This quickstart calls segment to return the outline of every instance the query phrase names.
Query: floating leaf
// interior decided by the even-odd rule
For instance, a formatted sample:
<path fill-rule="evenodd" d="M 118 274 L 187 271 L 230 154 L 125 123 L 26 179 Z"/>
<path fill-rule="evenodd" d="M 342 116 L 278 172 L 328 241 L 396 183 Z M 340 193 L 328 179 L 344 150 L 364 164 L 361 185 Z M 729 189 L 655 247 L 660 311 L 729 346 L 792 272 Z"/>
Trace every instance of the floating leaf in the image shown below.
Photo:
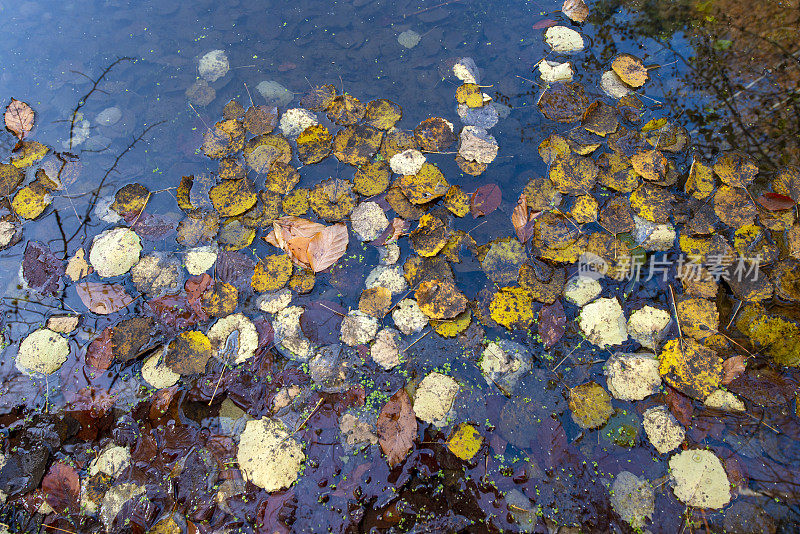
<path fill-rule="evenodd" d="M 725 185 L 718 188 L 714 195 L 714 212 L 724 224 L 737 229 L 746 225 L 753 223 L 758 215 L 758 211 L 747 191 L 742 188 L 729 186 Z"/>
<path fill-rule="evenodd" d="M 559 82 L 549 85 L 541 96 L 538 102 L 538 106 L 541 112 L 549 119 L 557 122 L 568 123 L 580 121 L 584 115 L 590 103 L 582 86 L 577 83 L 564 83 Z"/>
<path fill-rule="evenodd" d="M 566 326 L 566 316 L 560 298 L 552 304 L 543 306 L 540 311 L 539 316 L 538 327 L 539 335 L 546 350 L 550 350 L 564 335 Z"/>
<path fill-rule="evenodd" d="M 454 318 L 447 320 L 431 320 L 430 323 L 436 332 L 438 334 L 443 337 L 451 338 L 456 336 L 467 330 L 472 320 L 472 313 L 470 307 L 465 310 Z"/>
<path fill-rule="evenodd" d="M 211 343 L 206 335 L 198 331 L 189 331 L 180 333 L 169 345 L 163 362 L 173 371 L 182 375 L 204 373 L 206 364 L 212 355 Z"/>
<path fill-rule="evenodd" d="M 449 237 L 449 233 L 447 228 L 440 218 L 430 214 L 425 214 L 420 219 L 418 227 L 411 233 L 409 238 L 412 246 L 417 254 L 424 257 L 430 257 L 436 255 L 446 244 Z"/>
<path fill-rule="evenodd" d="M 353 190 L 357 193 L 369 197 L 381 194 L 388 188 L 392 173 L 390 168 L 386 162 L 382 161 L 371 161 L 360 166 L 354 177 L 354 185 Z"/>
<path fill-rule="evenodd" d="M 402 461 L 411 449 L 417 434 L 418 424 L 408 394 L 403 388 L 393 395 L 382 409 L 377 421 L 377 433 L 382 451 L 386 454 L 389 465 L 393 467 Z"/>
<path fill-rule="evenodd" d="M 478 108 L 484 106 L 483 94 L 481 88 L 476 84 L 470 83 L 466 83 L 457 88 L 456 93 L 456 101 L 461 104 L 465 104 L 471 108 Z"/>
<path fill-rule="evenodd" d="M 752 157 L 744 153 L 732 152 L 726 152 L 719 156 L 713 166 L 714 171 L 726 185 L 739 188 L 744 188 L 751 184 L 759 170 Z"/>
<path fill-rule="evenodd" d="M 132 183 L 124 186 L 115 193 L 115 202 L 109 207 L 123 217 L 135 217 L 139 215 L 145 207 L 150 197 L 150 193 L 147 188 L 138 183 Z"/>
<path fill-rule="evenodd" d="M 325 126 L 317 124 L 307 127 L 297 138 L 298 157 L 303 164 L 312 164 L 321 161 L 331 153 L 333 137 L 329 131 Z"/>
<path fill-rule="evenodd" d="M 666 176 L 668 168 L 668 162 L 661 152 L 656 150 L 647 150 L 638 152 L 631 157 L 631 163 L 634 170 L 646 180 L 655 181 L 663 180 Z"/>
<path fill-rule="evenodd" d="M 542 213 L 539 211 L 532 211 L 528 209 L 527 196 L 524 191 L 520 196 L 511 216 L 511 220 L 516 232 L 518 240 L 523 244 L 527 243 L 534 234 L 535 226 L 535 219 Z"/>
<path fill-rule="evenodd" d="M 218 159 L 238 151 L 242 149 L 244 145 L 246 133 L 240 121 L 233 119 L 217 122 L 213 129 L 209 129 L 204 136 L 202 149 L 207 157 Z"/>
<path fill-rule="evenodd" d="M 454 318 L 465 310 L 467 305 L 467 299 L 456 287 L 454 283 L 450 280 L 428 280 L 421 283 L 416 291 L 415 296 L 418 304 L 420 308 L 429 318 L 438 320 Z"/>
<path fill-rule="evenodd" d="M 253 184 L 246 177 L 239 180 L 226 180 L 214 187 L 209 191 L 209 195 L 216 211 L 223 217 L 231 217 L 242 214 L 254 206 L 257 202 L 257 198 Z"/>
<path fill-rule="evenodd" d="M 715 351 L 700 344 L 695 340 L 689 338 L 685 339 L 674 339 L 666 343 L 659 357 L 660 362 L 659 371 L 666 382 L 686 395 L 703 400 L 720 385 L 723 376 L 722 359 L 718 357 Z"/>
<path fill-rule="evenodd" d="M 571 153 L 568 157 L 558 160 L 550 169 L 549 177 L 556 189 L 562 193 L 574 195 L 584 195 L 589 193 L 596 181 L 599 172 L 598 168 L 590 158 L 584 157 Z"/>
<path fill-rule="evenodd" d="M 12 98 L 10 103 L 5 110 L 4 118 L 6 128 L 21 140 L 31 131 L 33 127 L 35 114 L 32 108 L 26 103 Z"/>
<path fill-rule="evenodd" d="M 362 291 L 359 301 L 359 310 L 366 314 L 379 319 L 382 319 L 391 306 L 392 302 L 392 295 L 390 290 L 382 286 L 376 286 Z"/>
<path fill-rule="evenodd" d="M 205 292 L 202 297 L 203 304 L 202 307 L 205 312 L 215 317 L 224 317 L 234 312 L 238 304 L 238 290 L 232 285 L 221 281 L 214 284 L 213 288 Z"/>
<path fill-rule="evenodd" d="M 62 261 L 56 257 L 44 243 L 32 240 L 27 242 L 23 256 L 22 269 L 23 278 L 29 287 L 42 294 L 55 296 L 60 287 L 60 280 L 64 272 Z"/>
<path fill-rule="evenodd" d="M 570 395 L 569 404 L 572 411 L 572 417 L 577 425 L 584 429 L 591 429 L 596 428 L 606 423 L 614 411 L 611 405 L 611 398 L 604 388 L 595 382 L 589 382 L 575 387 L 570 390 Z"/>
<path fill-rule="evenodd" d="M 470 201 L 470 210 L 473 218 L 477 218 L 493 212 L 499 207 L 502 200 L 502 194 L 498 184 L 486 184 L 478 188 L 472 195 Z"/>
<path fill-rule="evenodd" d="M 566 16 L 575 22 L 580 23 L 584 22 L 588 17 L 590 13 L 588 6 L 585 4 L 584 0 L 565 0 L 561 9 Z"/>
<path fill-rule="evenodd" d="M 448 440 L 447 443 L 448 449 L 456 456 L 462 460 L 467 461 L 471 460 L 480 449 L 483 442 L 483 438 L 475 427 L 469 424 L 462 423 Z"/>
<path fill-rule="evenodd" d="M 270 134 L 264 134 L 255 137 L 247 141 L 243 150 L 243 154 L 248 165 L 257 172 L 262 173 L 267 172 L 274 162 L 278 161 L 289 164 L 292 157 L 291 147 L 288 141 L 280 135 Z"/>
<path fill-rule="evenodd" d="M 331 226 L 326 227 L 316 234 L 309 242 L 307 251 L 309 267 L 315 272 L 321 272 L 333 265 L 337 260 L 343 256 L 347 248 L 349 241 L 347 226 L 342 223 L 338 223 Z"/>
<path fill-rule="evenodd" d="M 94 313 L 104 315 L 114 313 L 126 307 L 135 300 L 127 294 L 123 285 L 93 282 L 80 282 L 75 285 L 77 293 L 84 305 Z"/>
<path fill-rule="evenodd" d="M 41 185 L 35 182 L 17 191 L 11 204 L 14 212 L 18 217 L 31 220 L 36 218 L 42 214 L 52 201 L 52 198 L 48 191 Z"/>
<path fill-rule="evenodd" d="M 399 184 L 404 194 L 408 200 L 415 204 L 423 204 L 433 200 L 442 196 L 448 191 L 449 186 L 442 173 L 436 166 L 428 163 L 424 163 L 419 172 L 415 175 L 405 175 L 400 178 Z"/>
<path fill-rule="evenodd" d="M 765 192 L 756 199 L 756 200 L 761 206 L 770 211 L 778 211 L 790 209 L 794 207 L 796 203 L 792 198 L 775 193 Z"/>
<path fill-rule="evenodd" d="M 11 103 L 7 106 L 5 115 L 6 127 L 12 133 L 23 140 L 27 134 L 33 129 L 33 124 L 34 114 L 33 109 L 27 104 L 15 98 L 11 98 Z"/>
<path fill-rule="evenodd" d="M 489 310 L 491 318 L 496 322 L 510 329 L 525 329 L 530 327 L 533 323 L 535 319 L 533 308 L 533 300 L 531 292 L 525 288 L 510 286 L 498 289 L 495 293 L 489 305 Z"/>
<path fill-rule="evenodd" d="M 723 385 L 727 385 L 738 378 L 746 369 L 746 360 L 744 356 L 739 355 L 735 355 L 724 360 L 722 365 L 723 373 L 723 377 L 721 382 Z"/>
<path fill-rule="evenodd" d="M 520 242 L 509 237 L 496 239 L 478 249 L 478 258 L 484 271 L 490 280 L 501 286 L 511 285 L 517 281 L 520 269 L 527 259 L 525 248 Z"/>
<path fill-rule="evenodd" d="M 25 174 L 19 169 L 16 166 L 3 163 L 0 163 L 0 196 L 5 197 L 10 196 L 24 180 Z"/>
<path fill-rule="evenodd" d="M 445 206 L 450 212 L 459 217 L 465 216 L 470 210 L 470 197 L 458 186 L 455 185 L 450 187 L 445 197 L 444 202 Z"/>
<path fill-rule="evenodd" d="M 800 202 L 800 170 L 796 167 L 790 166 L 781 170 L 773 182 L 773 190 L 778 194 L 792 198 L 796 202 Z"/>
<path fill-rule="evenodd" d="M 112 342 L 112 347 L 113 353 L 117 361 L 125 362 L 131 359 L 139 356 L 141 348 L 151 341 L 151 334 L 154 324 L 154 320 L 149 317 L 133 317 L 122 321 L 113 327 Z"/>
<path fill-rule="evenodd" d="M 351 182 L 337 178 L 332 178 L 316 185 L 309 195 L 309 203 L 314 212 L 321 218 L 329 222 L 339 221 L 345 219 L 351 212 L 355 206 L 356 201 L 355 196 L 352 191 L 354 186 Z"/>
<path fill-rule="evenodd" d="M 619 77 L 623 82 L 632 87 L 640 87 L 644 85 L 648 78 L 648 73 L 647 69 L 643 64 L 641 60 L 629 54 L 621 54 L 612 61 L 612 69 Z"/>
<path fill-rule="evenodd" d="M 384 132 L 368 125 L 360 124 L 345 127 L 335 135 L 333 142 L 333 155 L 342 162 L 355 166 L 363 165 L 370 162 L 380 148 Z"/>
<path fill-rule="evenodd" d="M 357 124 L 364 116 L 366 109 L 364 105 L 354 96 L 346 94 L 336 96 L 332 99 L 327 107 L 327 118 L 339 125 L 345 126 Z"/>
<path fill-rule="evenodd" d="M 433 152 L 441 152 L 446 150 L 455 143 L 456 139 L 452 123 L 440 117 L 434 117 L 422 121 L 414 130 L 414 135 L 417 143 L 422 150 Z"/>
<path fill-rule="evenodd" d="M 288 255 L 280 254 L 266 256 L 257 264 L 253 273 L 251 282 L 253 290 L 257 292 L 275 291 L 284 287 L 290 278 L 292 273 L 292 262 Z"/>
<path fill-rule="evenodd" d="M 278 122 L 278 112 L 277 107 L 273 106 L 257 105 L 259 106 L 252 106 L 245 112 L 242 123 L 244 128 L 253 135 L 257 136 L 271 133 L 274 129 Z"/>
<path fill-rule="evenodd" d="M 48 147 L 36 141 L 20 141 L 14 149 L 11 163 L 14 166 L 21 169 L 32 165 L 43 158 L 50 150 Z"/>
<path fill-rule="evenodd" d="M 383 99 L 377 99 L 369 102 L 366 107 L 365 119 L 366 123 L 380 130 L 390 130 L 402 117 L 402 108 L 397 104 L 391 101 Z"/>

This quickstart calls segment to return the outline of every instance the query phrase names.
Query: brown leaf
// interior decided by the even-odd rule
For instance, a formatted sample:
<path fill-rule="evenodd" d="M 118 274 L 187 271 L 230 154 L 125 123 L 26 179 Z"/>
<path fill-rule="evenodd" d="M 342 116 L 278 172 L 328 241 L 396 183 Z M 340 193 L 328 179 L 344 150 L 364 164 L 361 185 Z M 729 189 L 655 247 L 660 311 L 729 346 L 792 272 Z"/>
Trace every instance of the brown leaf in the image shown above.
<path fill-rule="evenodd" d="M 111 327 L 106 327 L 99 337 L 95 338 L 87 347 L 85 358 L 85 363 L 90 366 L 100 370 L 106 370 L 111 364 L 114 358 L 112 344 L 112 337 L 113 331 Z"/>
<path fill-rule="evenodd" d="M 555 20 L 551 19 L 543 19 L 533 24 L 532 28 L 533 30 L 548 28 L 556 25 L 559 23 Z"/>
<path fill-rule="evenodd" d="M 562 6 L 562 12 L 569 18 L 575 22 L 581 23 L 584 22 L 590 13 L 589 9 L 583 0 L 565 0 Z"/>
<path fill-rule="evenodd" d="M 121 284 L 115 284 L 92 282 L 82 282 L 75 285 L 78 295 L 82 301 L 92 312 L 103 315 L 114 313 L 126 307 L 135 300 L 127 294 L 124 288 Z"/>
<path fill-rule="evenodd" d="M 691 399 L 670 386 L 666 386 L 666 403 L 672 413 L 680 423 L 687 427 L 691 426 L 693 412 L 693 408 Z"/>
<path fill-rule="evenodd" d="M 396 392 L 383 408 L 377 420 L 377 432 L 382 451 L 386 454 L 388 463 L 392 467 L 398 464 L 407 454 L 411 449 L 417 434 L 417 421 L 408 394 L 403 388 Z"/>
<path fill-rule="evenodd" d="M 566 318 L 563 306 L 559 298 L 551 305 L 544 305 L 540 311 L 538 327 L 541 339 L 545 349 L 548 350 L 554 346 L 561 338 L 565 334 Z"/>
<path fill-rule="evenodd" d="M 770 211 L 777 211 L 791 209 L 795 204 L 794 200 L 787 196 L 775 193 L 765 192 L 756 199 L 761 206 Z"/>
<path fill-rule="evenodd" d="M 26 103 L 12 98 L 11 103 L 7 106 L 4 117 L 6 128 L 13 133 L 21 140 L 30 132 L 33 126 L 35 113 L 31 107 Z"/>
<path fill-rule="evenodd" d="M 77 471 L 72 467 L 61 462 L 56 462 L 51 467 L 47 474 L 42 481 L 42 489 L 46 501 L 57 513 L 61 513 L 68 509 L 77 509 L 80 490 L 80 480 Z"/>
<path fill-rule="evenodd" d="M 534 231 L 534 220 L 542 213 L 539 211 L 530 212 L 527 203 L 527 198 L 524 192 L 520 195 L 518 202 L 511 215 L 511 220 L 516 232 L 519 241 L 524 244 L 533 237 Z"/>
<path fill-rule="evenodd" d="M 349 242 L 348 231 L 346 225 L 342 223 L 337 223 L 322 230 L 315 235 L 308 244 L 307 252 L 309 265 L 316 272 L 322 271 L 334 264 L 337 260 L 343 256 L 347 248 Z"/>
<path fill-rule="evenodd" d="M 502 195 L 499 187 L 495 184 L 487 184 L 480 187 L 472 194 L 470 207 L 473 218 L 489 214 L 498 208 L 502 199 Z"/>
<path fill-rule="evenodd" d="M 721 384 L 727 385 L 740 376 L 744 371 L 746 367 L 745 361 L 745 357 L 741 355 L 737 355 L 727 358 L 722 365 L 724 375 Z"/>

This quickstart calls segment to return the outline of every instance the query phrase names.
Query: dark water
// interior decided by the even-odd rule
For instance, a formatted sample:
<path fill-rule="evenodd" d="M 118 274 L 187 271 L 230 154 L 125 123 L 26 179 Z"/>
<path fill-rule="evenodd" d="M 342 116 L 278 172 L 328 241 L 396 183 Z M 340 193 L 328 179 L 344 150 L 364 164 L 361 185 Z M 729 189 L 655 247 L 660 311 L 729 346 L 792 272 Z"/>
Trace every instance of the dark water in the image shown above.
<path fill-rule="evenodd" d="M 246 106 L 265 103 L 256 88 L 263 81 L 276 81 L 294 94 L 286 107 L 298 107 L 300 97 L 315 86 L 329 83 L 365 102 L 384 97 L 403 106 L 402 128 L 411 129 L 428 116 L 441 116 L 458 125 L 453 96 L 459 82 L 449 73 L 453 59 L 470 56 L 480 65 L 485 91 L 510 111 L 491 131 L 501 148 L 497 159 L 478 177 L 462 174 L 449 156 L 437 162 L 447 178 L 467 192 L 489 182 L 502 186 L 502 207 L 481 221 L 468 217 L 453 224 L 481 244 L 514 233 L 507 220 L 528 178 L 548 172 L 536 148 L 549 134 L 569 129 L 544 118 L 535 105 L 542 88 L 535 66 L 542 58 L 555 59 L 535 25 L 549 19 L 569 25 L 556 1 L 348 2 L 162 1 L 0 2 L 0 96 L 27 101 L 37 113 L 33 139 L 77 156 L 81 172 L 40 219 L 24 223 L 23 242 L 0 253 L 3 325 L 8 343 L 0 363 L 6 455 L 15 447 L 35 449 L 26 435 L 59 434 L 49 446 L 50 460 L 68 458 L 82 469 L 109 440 L 132 448 L 135 465 L 126 479 L 147 486 L 147 503 L 126 505 L 130 532 L 147 532 L 172 513 L 183 532 L 368 531 L 537 531 L 628 532 L 631 528 L 609 507 L 608 485 L 624 469 L 651 481 L 656 490 L 655 511 L 646 528 L 657 533 L 729 528 L 731 532 L 794 532 L 798 527 L 797 417 L 793 401 L 768 408 L 748 404 L 748 417 L 699 410 L 688 443 L 734 454 L 745 488 L 723 512 L 687 510 L 669 490 L 666 455 L 657 456 L 640 428 L 633 448 L 603 438 L 603 430 L 584 432 L 571 421 L 564 388 L 602 378 L 601 364 L 610 352 L 579 349 L 580 335 L 570 310 L 565 340 L 547 355 L 527 332 L 485 331 L 486 340 L 511 337 L 530 346 L 537 363 L 514 400 L 486 386 L 478 368 L 476 347 L 429 335 L 409 350 L 405 374 L 365 371 L 352 378 L 378 406 L 410 378 L 443 368 L 469 387 L 456 402 L 458 420 L 476 423 L 488 441 L 473 462 L 461 463 L 443 447 L 449 431 L 422 427 L 415 449 L 401 467 L 390 470 L 376 445 L 354 456 L 341 447 L 338 418 L 354 400 L 343 394 L 319 394 L 304 409 L 309 421 L 299 433 L 307 458 L 303 475 L 293 488 L 271 495 L 252 486 L 215 508 L 210 486 L 229 477 L 209 468 L 184 469 L 174 484 L 167 475 L 182 457 L 193 466 L 235 457 L 233 441 L 220 435 L 219 402 L 209 409 L 213 379 L 187 381 L 165 401 L 164 414 L 153 416 L 152 395 L 137 378 L 139 363 L 117 364 L 99 378 L 86 374 L 81 361 L 89 341 L 120 318 L 86 318 L 71 339 L 72 359 L 46 381 L 20 375 L 13 366 L 18 342 L 57 311 L 84 309 L 72 287 L 55 297 L 42 297 L 21 287 L 18 274 L 26 240 L 40 240 L 65 259 L 111 225 L 96 216 L 95 203 L 133 181 L 155 191 L 147 211 L 177 221 L 182 217 L 173 195 L 181 176 L 215 172 L 218 164 L 197 151 L 207 127 L 221 118 L 223 106 L 233 98 Z M 597 2 L 590 3 L 591 17 L 579 30 L 587 40 L 587 50 L 570 58 L 579 80 L 591 96 L 603 97 L 598 80 L 614 56 L 627 51 L 658 67 L 639 94 L 647 107 L 641 123 L 664 116 L 687 129 L 698 152 L 708 158 L 733 147 L 753 155 L 765 175 L 800 160 L 798 79 L 798 2 L 769 2 L 752 10 L 737 2 Z M 302 369 L 272 355 L 234 371 L 226 394 L 253 416 L 263 415 L 280 387 L 312 382 Z M 68 532 L 93 532 L 100 524 L 68 514 L 37 514 L 33 490 L 29 499 L 13 496 L 0 519 L 25 532 L 41 521 Z M 207 105 L 188 106 L 186 92 L 198 79 L 198 58 L 215 49 L 225 50 L 232 70 L 211 85 L 216 95 Z M 364 262 L 352 261 L 345 282 L 322 279 L 307 301 L 342 293 L 343 305 L 354 307 L 374 253 Z M 311 187 L 329 177 L 351 178 L 353 170 L 332 158 L 303 170 L 299 187 Z M 115 395 L 115 409 L 95 421 L 88 412 L 100 402 L 76 397 L 88 385 Z M 474 299 L 487 282 L 473 261 L 455 270 L 467 296 Z M 495 430 L 505 424 L 530 434 L 527 446 L 516 447 Z M 670 304 L 662 290 L 651 285 L 632 297 L 634 304 L 654 297 L 664 308 Z M 174 235 L 145 243 L 145 251 L 177 252 Z M 619 416 L 641 414 L 643 403 L 613 402 Z M 112 126 L 99 123 L 96 115 L 113 106 L 122 114 Z M 422 37 L 414 48 L 404 48 L 397 37 L 408 29 Z M 79 435 L 61 419 L 65 407 L 83 426 Z M 2 135 L 2 152 L 8 155 L 16 139 Z M 789 390 L 797 375 L 778 369 Z M 253 253 L 262 257 L 269 248 L 258 238 Z M 258 313 L 251 298 L 239 310 Z M 677 169 L 685 175 L 689 162 L 680 158 Z M 538 408 L 529 410 L 519 398 L 532 399 Z M 85 118 L 89 137 L 78 141 Z M 87 417 L 96 427 L 86 433 Z M 76 107 L 82 115 L 71 125 Z"/>

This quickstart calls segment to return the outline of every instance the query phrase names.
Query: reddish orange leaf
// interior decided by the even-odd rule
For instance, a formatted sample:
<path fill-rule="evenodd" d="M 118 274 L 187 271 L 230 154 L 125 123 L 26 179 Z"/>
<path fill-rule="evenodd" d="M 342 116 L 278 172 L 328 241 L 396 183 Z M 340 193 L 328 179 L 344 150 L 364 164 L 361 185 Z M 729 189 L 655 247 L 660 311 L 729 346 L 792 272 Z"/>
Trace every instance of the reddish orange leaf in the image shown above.
<path fill-rule="evenodd" d="M 93 282 L 83 282 L 76 284 L 77 292 L 83 303 L 93 312 L 97 314 L 105 315 L 117 312 L 132 303 L 134 299 L 126 293 L 124 287 L 120 284 L 113 284 Z"/>
<path fill-rule="evenodd" d="M 308 262 L 311 268 L 316 272 L 322 271 L 334 264 L 337 260 L 343 256 L 347 248 L 349 241 L 348 231 L 346 225 L 342 223 L 338 223 L 331 226 L 326 227 L 315 235 L 309 242 L 307 248 Z"/>
<path fill-rule="evenodd" d="M 736 355 L 726 359 L 722 366 L 724 375 L 721 384 L 727 385 L 740 376 L 744 371 L 746 367 L 745 361 L 745 357 L 741 355 Z"/>
<path fill-rule="evenodd" d="M 779 194 L 769 192 L 765 192 L 757 198 L 757 202 L 766 209 L 770 211 L 776 211 L 790 209 L 795 205 L 794 200 L 790 197 Z"/>
<path fill-rule="evenodd" d="M 502 199 L 502 195 L 499 187 L 495 184 L 487 184 L 480 187 L 472 194 L 471 201 L 471 212 L 474 218 L 489 214 L 498 208 Z"/>
<path fill-rule="evenodd" d="M 12 98 L 11 103 L 7 106 L 4 117 L 6 128 L 13 133 L 21 140 L 30 132 L 33 127 L 35 114 L 32 108 L 26 103 Z"/>

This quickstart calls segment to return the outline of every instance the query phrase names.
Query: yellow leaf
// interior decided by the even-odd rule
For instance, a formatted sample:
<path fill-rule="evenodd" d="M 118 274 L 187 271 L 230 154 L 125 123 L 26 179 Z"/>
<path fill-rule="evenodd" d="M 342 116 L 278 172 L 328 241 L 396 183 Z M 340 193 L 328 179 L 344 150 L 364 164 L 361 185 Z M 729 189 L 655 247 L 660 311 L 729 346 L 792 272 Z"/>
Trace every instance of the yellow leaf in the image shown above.
<path fill-rule="evenodd" d="M 371 161 L 360 166 L 354 177 L 354 191 L 364 196 L 368 197 L 377 195 L 384 192 L 388 188 L 392 174 L 389 166 L 383 161 Z"/>
<path fill-rule="evenodd" d="M 21 218 L 28 219 L 34 219 L 40 215 L 49 206 L 52 201 L 52 197 L 42 185 L 37 183 L 34 183 L 19 190 L 12 201 L 12 207 L 16 215 Z"/>
<path fill-rule="evenodd" d="M 451 338 L 456 336 L 466 330 L 470 325 L 472 318 L 471 310 L 468 308 L 451 320 L 431 320 L 431 325 L 438 334 L 444 337 Z"/>
<path fill-rule="evenodd" d="M 239 180 L 226 180 L 214 187 L 209 192 L 209 196 L 213 204 L 216 211 L 223 217 L 230 217 L 242 214 L 251 208 L 256 204 L 257 200 L 253 184 L 246 177 Z"/>
<path fill-rule="evenodd" d="M 211 343 L 207 336 L 203 333 L 199 331 L 188 331 L 180 334 L 169 345 L 164 361 L 167 366 L 175 372 L 182 375 L 203 373 L 207 362 L 212 354 Z"/>
<path fill-rule="evenodd" d="M 465 461 L 471 460 L 480 449 L 483 442 L 483 438 L 474 426 L 465 423 L 462 423 L 447 442 L 448 449 L 457 457 Z"/>
<path fill-rule="evenodd" d="M 533 310 L 533 299 L 530 291 L 521 287 L 510 286 L 508 287 L 503 287 L 496 291 L 489 305 L 490 316 L 496 322 L 510 329 L 524 329 L 528 328 L 533 324 L 535 317 Z"/>
<path fill-rule="evenodd" d="M 628 54 L 621 54 L 612 61 L 612 69 L 620 78 L 623 82 L 633 87 L 640 87 L 645 84 L 648 78 L 648 71 L 640 59 Z"/>
<path fill-rule="evenodd" d="M 604 388 L 595 382 L 589 382 L 575 387 L 570 390 L 570 395 L 569 404 L 572 411 L 572 418 L 577 425 L 584 429 L 590 429 L 597 428 L 605 424 L 614 411 L 611 405 L 611 398 Z"/>
<path fill-rule="evenodd" d="M 284 287 L 289 280 L 292 274 L 293 265 L 288 255 L 285 254 L 267 255 L 256 265 L 251 280 L 251 286 L 255 292 L 275 291 Z"/>
<path fill-rule="evenodd" d="M 309 207 L 308 190 L 303 188 L 299 188 L 292 191 L 283 198 L 282 204 L 284 213 L 291 216 L 301 216 L 307 214 Z"/>
<path fill-rule="evenodd" d="M 20 141 L 21 148 L 13 153 L 11 164 L 18 168 L 25 168 L 42 159 L 49 151 L 48 147 L 36 141 Z"/>
<path fill-rule="evenodd" d="M 430 257 L 436 255 L 447 243 L 449 237 L 449 233 L 447 228 L 441 219 L 430 214 L 424 214 L 419 221 L 419 226 L 411 232 L 409 239 L 415 252 L 421 256 L 426 257 Z"/>
<path fill-rule="evenodd" d="M 325 126 L 317 124 L 308 127 L 298 136 L 297 141 L 298 157 L 302 163 L 307 165 L 319 162 L 329 155 L 332 149 L 333 136 Z"/>
<path fill-rule="evenodd" d="M 666 343 L 659 357 L 660 362 L 659 371 L 666 382 L 688 396 L 703 400 L 720 386 L 723 375 L 722 360 L 714 350 L 703 346 L 693 339 L 688 338 L 674 339 Z"/>
<path fill-rule="evenodd" d="M 402 108 L 397 104 L 391 101 L 383 99 L 378 99 L 368 103 L 366 107 L 365 121 L 372 126 L 380 130 L 390 130 L 402 117 Z"/>
<path fill-rule="evenodd" d="M 450 212 L 459 217 L 464 217 L 470 210 L 470 197 L 458 186 L 455 185 L 450 187 L 444 199 L 444 205 Z"/>
<path fill-rule="evenodd" d="M 442 196 L 448 191 L 449 186 L 442 173 L 435 165 L 424 163 L 416 175 L 405 175 L 400 178 L 399 184 L 404 194 L 408 200 L 415 204 L 423 204 Z"/>
<path fill-rule="evenodd" d="M 416 291 L 415 296 L 421 310 L 431 319 L 441 320 L 454 318 L 465 310 L 467 305 L 467 299 L 456 287 L 453 281 L 449 280 L 429 280 L 421 283 Z"/>

